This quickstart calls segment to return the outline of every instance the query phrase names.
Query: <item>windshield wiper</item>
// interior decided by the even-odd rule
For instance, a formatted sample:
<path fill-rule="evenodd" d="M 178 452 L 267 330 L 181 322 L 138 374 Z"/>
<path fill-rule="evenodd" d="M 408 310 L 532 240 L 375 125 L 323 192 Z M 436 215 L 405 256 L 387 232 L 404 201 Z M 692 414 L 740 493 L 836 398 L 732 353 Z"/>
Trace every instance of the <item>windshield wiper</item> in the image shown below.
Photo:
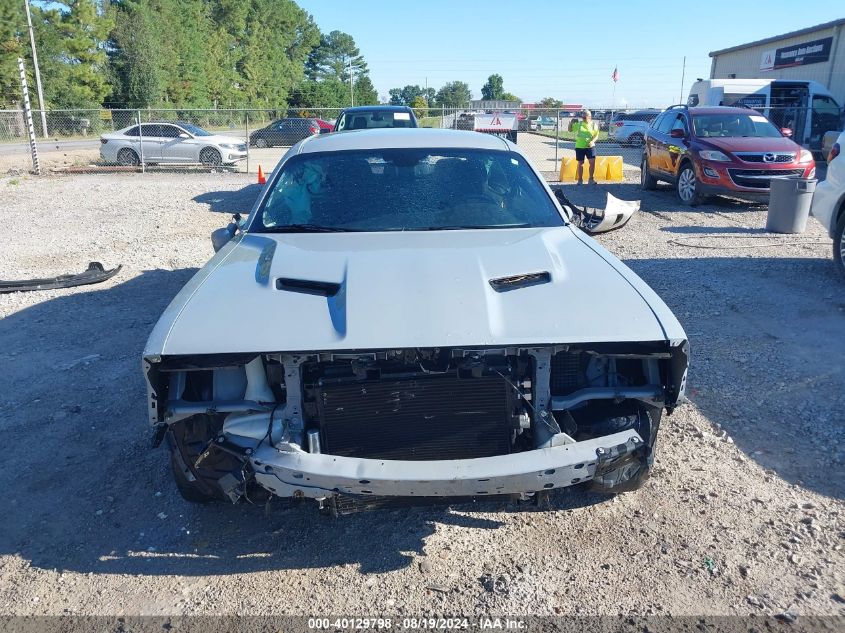
<path fill-rule="evenodd" d="M 282 225 L 270 227 L 266 227 L 260 232 L 267 233 L 318 233 L 341 232 L 352 232 L 361 231 L 361 229 L 328 226 L 305 223 L 297 224 Z"/>
<path fill-rule="evenodd" d="M 480 225 L 453 225 L 429 227 L 421 229 L 420 230 L 432 231 L 453 230 L 491 229 L 520 228 L 527 228 L 533 226 L 528 223 L 516 223 L 514 224 Z"/>

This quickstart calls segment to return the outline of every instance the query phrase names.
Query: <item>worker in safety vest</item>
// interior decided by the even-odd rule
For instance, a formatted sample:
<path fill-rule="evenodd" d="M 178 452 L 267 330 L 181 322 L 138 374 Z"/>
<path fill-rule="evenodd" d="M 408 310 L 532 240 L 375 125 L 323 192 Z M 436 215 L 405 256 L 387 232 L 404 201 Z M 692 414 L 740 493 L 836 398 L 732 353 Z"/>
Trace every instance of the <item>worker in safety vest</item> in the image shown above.
<path fill-rule="evenodd" d="M 570 124 L 569 131 L 575 133 L 575 145 L 576 159 L 578 164 L 576 172 L 577 184 L 583 184 L 583 164 L 586 157 L 589 161 L 589 184 L 595 184 L 594 174 L 595 170 L 595 153 L 594 149 L 596 141 L 599 135 L 599 128 L 597 124 L 592 121 L 592 113 L 588 110 L 581 111 L 581 120 L 575 120 Z"/>

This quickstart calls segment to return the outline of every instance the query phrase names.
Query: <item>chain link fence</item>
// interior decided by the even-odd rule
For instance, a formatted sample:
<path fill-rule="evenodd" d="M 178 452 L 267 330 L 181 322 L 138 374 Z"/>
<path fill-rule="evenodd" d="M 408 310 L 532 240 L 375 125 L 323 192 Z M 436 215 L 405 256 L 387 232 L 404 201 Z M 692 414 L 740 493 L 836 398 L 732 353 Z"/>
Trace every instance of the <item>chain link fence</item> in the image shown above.
<path fill-rule="evenodd" d="M 42 119 L 41 111 L 32 111 L 41 172 L 113 171 L 161 171 L 257 173 L 259 166 L 266 172 L 271 170 L 291 145 L 308 136 L 330 132 L 341 108 L 309 108 L 305 109 L 237 109 L 49 110 Z M 422 127 L 474 130 L 505 136 L 516 142 L 536 167 L 552 182 L 559 178 L 562 161 L 575 157 L 575 134 L 572 130 L 580 112 L 540 108 L 493 111 L 473 111 L 462 108 L 432 108 L 416 112 Z M 638 177 L 646 131 L 663 108 L 593 108 L 592 113 L 600 132 L 594 150 L 598 156 L 620 156 L 626 179 Z M 842 129 L 842 111 L 826 112 L 794 108 L 770 108 L 766 113 L 776 126 L 791 129 L 795 140 L 822 154 L 824 131 Z M 24 114 L 21 110 L 0 110 L 0 174 L 31 171 L 33 165 Z"/>

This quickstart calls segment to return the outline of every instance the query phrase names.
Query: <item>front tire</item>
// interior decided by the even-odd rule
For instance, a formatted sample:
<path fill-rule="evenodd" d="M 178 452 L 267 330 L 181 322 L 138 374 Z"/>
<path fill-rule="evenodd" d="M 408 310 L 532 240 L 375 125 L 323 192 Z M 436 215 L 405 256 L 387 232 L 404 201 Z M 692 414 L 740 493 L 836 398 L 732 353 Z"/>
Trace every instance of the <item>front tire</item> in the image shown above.
<path fill-rule="evenodd" d="M 222 163 L 222 157 L 219 151 L 213 148 L 204 148 L 200 154 L 200 163 L 208 167 L 219 167 Z"/>
<path fill-rule="evenodd" d="M 834 235 L 833 248 L 833 257 L 840 274 L 845 278 L 845 210 L 843 210 L 837 224 Z"/>
<path fill-rule="evenodd" d="M 689 163 L 685 163 L 681 168 L 677 178 L 676 189 L 679 198 L 682 203 L 688 206 L 696 206 L 701 203 L 702 197 L 700 193 L 697 178 L 693 166 Z"/>
<path fill-rule="evenodd" d="M 628 144 L 633 147 L 642 147 L 644 143 L 644 139 L 643 135 L 639 134 L 632 134 L 628 140 Z"/>
<path fill-rule="evenodd" d="M 193 481 L 189 480 L 188 475 L 185 469 L 189 468 L 185 463 L 178 451 L 179 449 L 175 446 L 171 448 L 170 460 L 174 481 L 182 498 L 191 503 L 205 504 L 220 500 L 219 498 L 210 494 L 202 484 L 195 477 Z"/>
<path fill-rule="evenodd" d="M 260 138 L 255 141 L 255 147 L 260 148 L 266 148 L 268 146 L 267 142 L 264 138 Z"/>
<path fill-rule="evenodd" d="M 644 154 L 641 165 L 641 189 L 649 191 L 654 190 L 657 184 L 657 179 L 653 176 L 652 176 L 648 167 L 648 160 L 646 155 Z"/>

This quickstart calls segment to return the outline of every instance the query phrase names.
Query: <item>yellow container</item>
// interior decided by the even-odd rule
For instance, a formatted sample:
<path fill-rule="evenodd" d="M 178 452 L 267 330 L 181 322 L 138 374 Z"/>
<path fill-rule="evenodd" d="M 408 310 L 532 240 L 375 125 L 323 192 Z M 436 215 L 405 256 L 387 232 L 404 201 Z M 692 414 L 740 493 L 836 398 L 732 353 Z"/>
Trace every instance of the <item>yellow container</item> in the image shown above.
<path fill-rule="evenodd" d="M 609 181 L 623 181 L 623 161 L 622 156 L 608 156 L 606 166 L 607 173 L 606 178 Z"/>
<path fill-rule="evenodd" d="M 574 157 L 566 157 L 561 160 L 561 165 L 559 174 L 559 178 L 561 182 L 575 181 L 577 163 Z"/>
<path fill-rule="evenodd" d="M 594 177 L 596 181 L 601 180 L 603 181 L 608 179 L 608 156 L 596 156 L 595 161 Z M 589 176 L 589 162 L 585 159 L 584 174 L 585 181 Z"/>

